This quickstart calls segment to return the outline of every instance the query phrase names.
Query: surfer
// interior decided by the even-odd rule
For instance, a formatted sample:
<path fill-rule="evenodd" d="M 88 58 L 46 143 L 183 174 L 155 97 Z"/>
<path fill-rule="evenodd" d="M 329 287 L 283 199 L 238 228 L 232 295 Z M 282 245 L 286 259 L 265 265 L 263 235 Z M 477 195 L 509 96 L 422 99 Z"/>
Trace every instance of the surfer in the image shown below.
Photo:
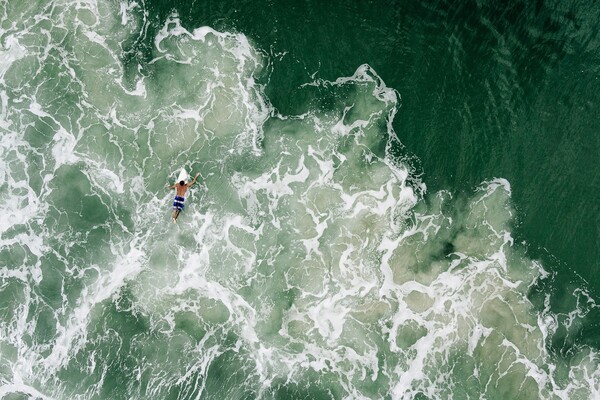
<path fill-rule="evenodd" d="M 181 180 L 177 183 L 167 187 L 170 189 L 176 189 L 176 194 L 173 205 L 174 210 L 173 211 L 173 220 L 175 224 L 180 212 L 184 209 L 185 193 L 187 192 L 188 188 L 195 184 L 200 173 L 197 173 L 193 180 L 190 182 L 186 183 L 185 180 Z"/>

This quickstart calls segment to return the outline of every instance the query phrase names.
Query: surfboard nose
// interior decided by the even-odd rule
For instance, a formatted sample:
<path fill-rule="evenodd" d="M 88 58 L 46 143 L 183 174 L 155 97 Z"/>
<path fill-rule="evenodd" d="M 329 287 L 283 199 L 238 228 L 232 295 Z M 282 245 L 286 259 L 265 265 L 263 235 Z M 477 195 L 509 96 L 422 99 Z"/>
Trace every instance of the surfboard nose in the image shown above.
<path fill-rule="evenodd" d="M 177 182 L 183 181 L 187 181 L 189 177 L 189 175 L 185 169 L 186 168 L 181 168 L 180 172 L 177 179 Z"/>

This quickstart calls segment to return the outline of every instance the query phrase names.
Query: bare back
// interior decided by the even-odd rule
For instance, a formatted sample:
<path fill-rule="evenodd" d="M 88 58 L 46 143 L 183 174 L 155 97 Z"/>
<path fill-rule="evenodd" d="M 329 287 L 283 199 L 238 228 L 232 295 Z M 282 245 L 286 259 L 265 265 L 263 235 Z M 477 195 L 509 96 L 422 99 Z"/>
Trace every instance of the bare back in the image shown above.
<path fill-rule="evenodd" d="M 191 184 L 187 183 L 182 186 L 183 185 L 177 184 L 175 185 L 176 193 L 178 196 L 185 197 L 185 195 L 190 185 Z"/>
<path fill-rule="evenodd" d="M 178 182 L 171 186 L 168 186 L 168 188 L 172 189 L 172 188 L 176 189 L 176 195 L 182 197 L 184 197 L 188 189 L 189 188 L 196 183 L 197 179 L 200 174 L 198 172 L 193 179 L 193 180 L 182 185 Z"/>

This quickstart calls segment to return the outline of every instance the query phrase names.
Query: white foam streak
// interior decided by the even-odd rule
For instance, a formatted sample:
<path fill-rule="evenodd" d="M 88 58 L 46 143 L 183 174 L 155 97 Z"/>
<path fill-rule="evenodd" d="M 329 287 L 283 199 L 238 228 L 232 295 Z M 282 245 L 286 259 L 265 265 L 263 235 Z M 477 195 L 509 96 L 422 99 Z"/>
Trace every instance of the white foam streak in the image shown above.
<path fill-rule="evenodd" d="M 144 98 L 148 97 L 147 96 L 147 91 L 145 83 L 146 78 L 142 77 L 143 78 L 140 78 L 136 81 L 136 85 L 134 90 L 128 90 L 124 85 L 122 80 L 117 80 L 118 85 L 122 88 L 123 92 L 131 96 L 136 96 Z"/>
<path fill-rule="evenodd" d="M 20 44 L 16 36 L 14 35 L 8 35 L 3 41 L 4 46 L 0 50 L 0 83 L 3 83 L 5 74 L 14 62 L 24 57 L 27 53 L 26 48 Z"/>
<path fill-rule="evenodd" d="M 29 386 L 25 384 L 17 377 L 14 379 L 19 383 L 11 384 L 5 384 L 0 387 L 0 397 L 5 398 L 4 396 L 12 394 L 24 394 L 32 398 L 44 400 L 52 400 L 53 398 L 45 395 L 33 387 Z"/>
<path fill-rule="evenodd" d="M 52 154 L 55 161 L 55 170 L 62 165 L 76 163 L 79 159 L 79 157 L 75 155 L 75 147 L 77 143 L 77 139 L 71 134 L 62 128 L 60 128 L 55 134 L 53 138 L 55 143 L 52 150 Z"/>
<path fill-rule="evenodd" d="M 87 327 L 94 307 L 118 293 L 119 289 L 128 281 L 136 277 L 143 269 L 145 256 L 145 252 L 135 246 L 135 243 L 131 243 L 128 253 L 120 253 L 109 273 L 102 273 L 101 266 L 92 266 L 102 275 L 94 284 L 85 288 L 81 295 L 77 306 L 73 311 L 66 325 L 57 327 L 58 333 L 51 354 L 43 360 L 45 368 L 50 371 L 56 371 L 64 367 L 71 357 L 85 345 L 87 337 Z M 114 249 L 115 252 L 123 250 Z"/>

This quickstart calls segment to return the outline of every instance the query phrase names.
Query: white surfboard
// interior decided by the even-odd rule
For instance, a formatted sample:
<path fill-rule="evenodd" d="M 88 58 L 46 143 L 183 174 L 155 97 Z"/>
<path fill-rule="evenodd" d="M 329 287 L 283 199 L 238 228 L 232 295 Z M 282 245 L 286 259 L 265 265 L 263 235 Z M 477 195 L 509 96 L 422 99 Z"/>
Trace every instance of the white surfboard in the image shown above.
<path fill-rule="evenodd" d="M 182 180 L 187 182 L 189 176 L 185 168 L 182 168 L 177 179 L 177 182 L 183 181 Z"/>

